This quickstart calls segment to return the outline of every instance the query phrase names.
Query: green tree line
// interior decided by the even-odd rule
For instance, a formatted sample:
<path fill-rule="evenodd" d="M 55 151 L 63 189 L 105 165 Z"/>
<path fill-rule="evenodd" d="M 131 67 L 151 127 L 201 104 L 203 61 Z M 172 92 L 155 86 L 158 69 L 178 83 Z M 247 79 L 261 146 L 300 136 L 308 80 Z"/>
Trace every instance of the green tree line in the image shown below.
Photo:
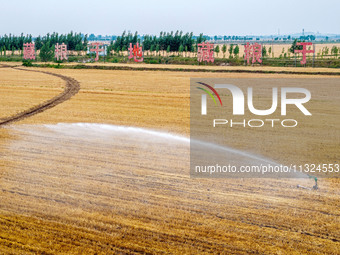
<path fill-rule="evenodd" d="M 146 35 L 142 36 L 138 36 L 137 31 L 133 34 L 129 32 L 128 34 L 124 31 L 122 35 L 117 37 L 116 41 L 111 41 L 108 51 L 114 50 L 116 52 L 123 51 L 127 51 L 131 42 L 134 46 L 134 44 L 142 42 L 143 50 L 158 50 L 170 52 L 175 52 L 188 51 L 192 52 L 197 48 L 197 44 L 202 42 L 206 40 L 207 38 L 201 34 L 197 37 L 194 37 L 192 32 L 184 34 L 182 31 L 170 32 L 160 32 L 159 36 Z"/>
<path fill-rule="evenodd" d="M 44 36 L 39 36 L 33 40 L 32 36 L 33 35 L 27 35 L 25 36 L 22 34 L 19 36 L 9 34 L 9 35 L 0 36 L 0 49 L 5 50 L 23 50 L 23 43 L 30 43 L 33 41 L 35 42 L 35 49 L 40 50 L 44 44 L 49 43 L 50 45 L 54 45 L 57 43 L 62 44 L 60 43 L 65 43 L 69 50 L 74 50 L 78 51 L 82 50 L 86 50 L 88 42 L 88 35 L 82 36 L 82 33 L 75 33 L 71 32 L 67 34 L 60 34 L 56 33 L 48 34 Z"/>
<path fill-rule="evenodd" d="M 75 33 L 71 32 L 67 34 L 60 34 L 56 33 L 48 34 L 42 37 L 39 35 L 35 40 L 35 46 L 37 50 L 41 49 L 42 48 L 44 44 L 49 43 L 50 45 L 54 45 L 57 43 L 62 44 L 60 43 L 64 43 L 67 45 L 67 49 L 70 50 L 82 51 L 87 49 L 88 39 L 87 33 L 83 38 L 81 34 L 82 33 Z"/>
<path fill-rule="evenodd" d="M 32 35 L 28 35 L 24 36 L 23 32 L 20 36 L 15 36 L 11 34 L 2 36 L 0 36 L 0 49 L 7 50 L 22 50 L 23 46 L 24 43 L 28 43 L 32 42 Z"/>

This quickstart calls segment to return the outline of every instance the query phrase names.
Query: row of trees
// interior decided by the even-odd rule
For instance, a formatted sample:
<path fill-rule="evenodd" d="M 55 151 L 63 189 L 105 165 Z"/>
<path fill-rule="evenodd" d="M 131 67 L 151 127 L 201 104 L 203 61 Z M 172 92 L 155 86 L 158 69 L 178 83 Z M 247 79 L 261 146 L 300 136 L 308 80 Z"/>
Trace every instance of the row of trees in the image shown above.
<path fill-rule="evenodd" d="M 109 52 L 113 50 L 116 52 L 125 51 L 129 48 L 130 43 L 134 44 L 143 42 L 143 50 L 157 51 L 178 52 L 182 52 L 184 51 L 189 52 L 193 52 L 195 46 L 197 49 L 197 44 L 203 42 L 206 38 L 201 33 L 199 37 L 194 37 L 192 32 L 184 34 L 182 31 L 170 32 L 171 33 L 161 32 L 159 36 L 146 35 L 142 36 L 138 36 L 137 32 L 134 33 L 136 34 L 128 33 L 124 31 L 122 35 L 117 37 L 115 41 L 111 41 L 111 43 L 108 49 Z"/>
<path fill-rule="evenodd" d="M 75 33 L 71 32 L 67 34 L 60 34 L 56 33 L 48 34 L 42 37 L 40 35 L 34 40 L 36 49 L 39 50 L 43 47 L 42 46 L 48 42 L 51 46 L 57 43 L 65 43 L 69 50 L 74 50 L 79 51 L 87 49 L 88 40 L 87 35 L 84 36 L 80 33 Z M 32 35 L 28 35 L 24 36 L 22 33 L 20 36 L 15 36 L 10 34 L 0 37 L 0 49 L 5 50 L 12 50 L 10 51 L 19 50 L 23 50 L 23 43 L 29 43 L 33 42 Z"/>
<path fill-rule="evenodd" d="M 0 36 L 0 49 L 5 50 L 12 50 L 10 51 L 18 50 L 22 50 L 23 46 L 24 43 L 28 43 L 32 42 L 32 35 L 28 35 L 24 36 L 23 32 L 20 36 L 15 36 L 10 34 L 8 35 Z"/>
<path fill-rule="evenodd" d="M 232 56 L 238 57 L 240 50 L 238 45 L 236 44 L 237 45 L 232 44 L 227 48 L 228 47 L 224 44 L 221 48 L 221 50 L 219 45 L 218 45 L 214 48 L 214 52 L 218 54 L 219 54 L 220 51 L 224 52 L 223 53 L 223 58 L 225 58 L 225 55 L 227 51 L 228 48 L 229 57 L 230 58 L 234 57 Z"/>
<path fill-rule="evenodd" d="M 64 43 L 67 45 L 67 49 L 70 50 L 80 51 L 87 50 L 88 38 L 87 34 L 83 37 L 81 33 L 74 33 L 71 31 L 70 33 L 63 35 L 65 34 L 60 34 L 56 33 L 48 34 L 42 37 L 39 35 L 35 40 L 35 46 L 37 50 L 41 49 L 42 48 L 44 44 L 49 43 L 50 45 L 54 45 L 57 43 L 62 44 L 60 43 Z"/>
<path fill-rule="evenodd" d="M 160 54 L 160 50 L 169 54 L 175 52 L 179 55 L 187 56 L 189 52 L 193 53 L 197 52 L 197 45 L 202 42 L 209 39 L 201 34 L 198 36 L 193 36 L 193 33 L 184 33 L 181 31 L 167 33 L 162 31 L 159 36 L 153 36 L 149 35 L 139 36 L 137 32 L 133 34 L 124 31 L 122 35 L 117 37 L 113 42 L 113 39 L 107 49 L 110 54 L 112 50 L 119 54 L 119 52 L 127 52 L 129 47 L 130 43 L 134 44 L 139 43 L 143 45 L 143 50 L 153 54 Z M 88 44 L 88 37 L 79 33 L 75 33 L 71 32 L 67 34 L 62 34 L 54 33 L 43 36 L 39 36 L 34 39 L 35 45 L 37 50 L 44 50 L 41 57 L 44 59 L 49 59 L 53 54 L 54 48 L 53 48 L 56 43 L 64 43 L 68 46 L 68 50 L 78 51 L 86 51 Z M 14 36 L 10 34 L 9 36 L 5 35 L 0 38 L 0 51 L 1 55 L 6 55 L 6 51 L 12 51 L 12 56 L 15 50 L 22 50 L 23 44 L 29 42 L 33 41 L 32 35 L 26 35 Z M 215 45 L 214 51 L 219 55 L 221 51 L 223 54 L 224 59 L 227 51 L 229 54 L 229 58 L 238 57 L 240 52 L 239 44 L 230 44 L 228 48 L 225 44 L 223 45 Z M 333 56 L 337 57 L 340 50 L 337 46 L 333 46 L 330 50 L 327 46 L 315 54 L 319 57 L 327 56 L 330 52 Z M 294 53 L 294 50 L 303 48 L 300 46 L 296 45 L 299 40 L 295 39 L 288 51 L 283 48 L 280 57 L 290 57 L 290 53 Z M 264 57 L 272 54 L 272 48 L 267 49 L 264 45 L 262 48 L 262 54 Z M 307 36 L 306 40 L 314 39 Z M 43 55 L 48 51 L 47 58 Z M 274 58 L 274 52 L 272 56 Z"/>
<path fill-rule="evenodd" d="M 143 48 L 146 50 L 150 50 L 155 49 L 173 52 L 179 52 L 182 48 L 182 51 L 192 51 L 196 44 L 205 40 L 205 38 L 202 34 L 194 39 L 193 33 L 187 33 L 185 34 L 181 31 L 171 32 L 169 33 L 161 32 L 158 37 L 149 35 L 139 36 L 137 32 L 135 34 L 127 33 L 124 31 L 122 35 L 117 37 L 115 41 L 111 41 L 108 51 L 114 50 L 115 52 L 124 51 L 128 49 L 130 43 L 134 44 L 143 42 Z M 75 33 L 71 32 L 67 34 L 62 34 L 54 33 L 43 36 L 39 36 L 34 40 L 36 49 L 39 50 L 47 43 L 51 45 L 66 43 L 68 50 L 82 51 L 87 50 L 88 38 L 87 34 L 83 36 L 81 33 Z M 10 34 L 0 37 L 0 50 L 22 50 L 24 43 L 31 43 L 33 40 L 32 35 L 25 35 L 15 36 Z"/>
<path fill-rule="evenodd" d="M 214 39 L 215 41 L 219 40 L 223 40 L 225 41 L 229 40 L 235 41 L 239 40 L 244 41 L 250 41 L 255 40 L 259 41 L 260 37 L 239 36 L 217 36 L 216 35 L 213 37 L 208 37 L 209 41 L 210 39 Z M 308 35 L 304 36 L 300 36 L 299 39 L 301 40 L 312 41 L 313 41 L 317 38 L 313 35 Z M 286 37 L 281 38 L 283 41 L 292 40 L 292 37 L 289 35 Z M 271 39 L 267 38 L 267 40 L 272 40 L 278 41 L 280 37 L 276 37 Z M 327 38 L 326 39 L 327 41 Z"/>

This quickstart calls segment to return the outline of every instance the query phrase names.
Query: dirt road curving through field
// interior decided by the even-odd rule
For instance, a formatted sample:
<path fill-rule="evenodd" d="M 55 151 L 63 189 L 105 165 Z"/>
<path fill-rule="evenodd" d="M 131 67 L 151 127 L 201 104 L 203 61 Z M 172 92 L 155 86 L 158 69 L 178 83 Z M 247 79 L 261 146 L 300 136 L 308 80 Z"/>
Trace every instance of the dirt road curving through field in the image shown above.
<path fill-rule="evenodd" d="M 29 117 L 42 112 L 68 100 L 73 96 L 79 92 L 80 86 L 78 81 L 72 78 L 59 74 L 44 71 L 27 69 L 16 67 L 11 67 L 17 70 L 32 72 L 37 72 L 58 77 L 65 81 L 66 83 L 64 91 L 51 99 L 44 102 L 14 115 L 8 117 L 0 121 L 0 127 L 9 124 Z M 9 67 L 11 66 L 3 65 L 1 67 Z"/>

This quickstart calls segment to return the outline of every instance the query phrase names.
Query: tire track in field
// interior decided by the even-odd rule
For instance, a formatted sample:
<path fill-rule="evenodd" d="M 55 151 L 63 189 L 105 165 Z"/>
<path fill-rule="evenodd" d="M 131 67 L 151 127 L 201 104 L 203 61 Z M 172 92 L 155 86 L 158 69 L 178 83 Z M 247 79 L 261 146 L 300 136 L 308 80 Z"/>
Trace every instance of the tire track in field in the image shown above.
<path fill-rule="evenodd" d="M 66 85 L 64 91 L 58 95 L 47 101 L 16 114 L 9 117 L 3 118 L 0 122 L 0 127 L 14 122 L 19 121 L 37 114 L 45 111 L 56 106 L 57 105 L 62 103 L 68 100 L 73 96 L 77 94 L 80 88 L 79 82 L 72 78 L 62 75 L 49 72 L 36 70 L 32 70 L 16 67 L 11 67 L 18 70 L 33 72 L 36 72 L 54 76 L 60 78 L 66 82 Z M 1 66 L 4 67 L 9 67 L 11 66 Z"/>

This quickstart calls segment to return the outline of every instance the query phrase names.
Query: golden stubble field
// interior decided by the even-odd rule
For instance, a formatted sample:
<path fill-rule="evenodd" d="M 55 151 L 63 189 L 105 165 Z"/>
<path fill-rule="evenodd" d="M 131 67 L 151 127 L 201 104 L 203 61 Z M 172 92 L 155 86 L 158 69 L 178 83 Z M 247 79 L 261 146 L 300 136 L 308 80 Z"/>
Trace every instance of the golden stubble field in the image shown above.
<path fill-rule="evenodd" d="M 339 133 L 339 91 L 336 78 L 322 87 L 308 84 L 308 79 L 321 78 L 317 76 L 265 74 L 224 74 L 153 71 L 121 71 L 40 69 L 71 77 L 79 81 L 81 88 L 78 94 L 69 100 L 53 108 L 5 128 L 1 128 L 0 193 L 0 249 L 2 253 L 26 254 L 33 253 L 58 254 L 163 253 L 192 254 L 199 253 L 246 254 L 250 252 L 264 254 L 336 254 L 340 252 L 339 183 L 333 179 L 320 179 L 320 191 L 296 189 L 296 184 L 313 185 L 312 180 L 274 179 L 189 179 L 189 148 L 187 142 L 169 146 L 159 145 L 163 153 L 161 158 L 154 147 L 148 147 L 141 154 L 141 147 L 131 140 L 122 139 L 118 150 L 109 141 L 90 133 L 52 133 L 44 129 L 40 124 L 73 123 L 102 123 L 140 127 L 189 136 L 189 77 L 259 78 L 274 79 L 279 77 L 301 79 L 314 96 L 308 107 L 313 113 L 313 119 L 305 129 L 298 129 L 277 142 L 276 131 L 264 132 L 237 129 L 225 144 L 231 147 L 257 153 L 284 163 L 289 160 L 304 162 L 315 159 L 319 161 L 338 160 L 339 144 L 337 137 Z M 0 118 L 4 118 L 56 95 L 63 86 L 63 82 L 55 77 L 5 68 L 1 68 L 1 82 Z M 326 120 L 331 120 L 331 128 L 327 126 Z M 305 150 L 306 141 L 311 149 Z M 292 140 L 297 146 L 292 148 Z"/>

